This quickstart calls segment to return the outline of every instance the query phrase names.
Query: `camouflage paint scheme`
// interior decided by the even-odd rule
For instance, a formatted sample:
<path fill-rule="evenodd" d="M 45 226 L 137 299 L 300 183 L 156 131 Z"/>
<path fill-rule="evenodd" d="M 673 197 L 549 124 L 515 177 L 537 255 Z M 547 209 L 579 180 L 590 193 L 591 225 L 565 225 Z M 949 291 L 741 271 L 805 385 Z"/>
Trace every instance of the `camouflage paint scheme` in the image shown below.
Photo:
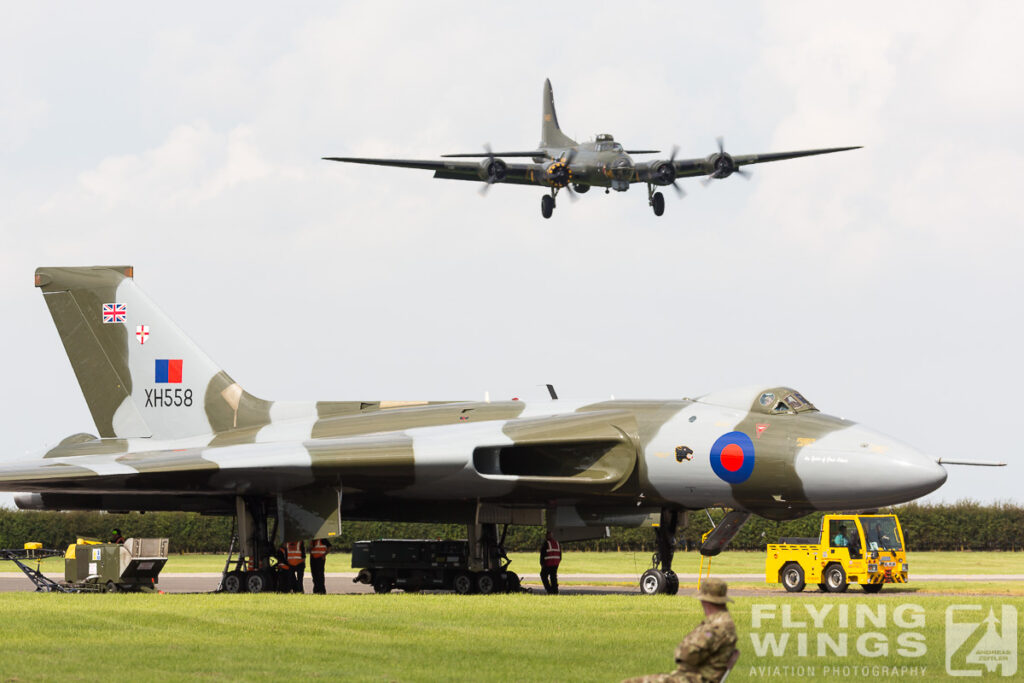
<path fill-rule="evenodd" d="M 547 511 L 567 526 L 639 525 L 653 512 L 723 506 L 781 520 L 815 511 L 861 509 L 908 501 L 937 489 L 946 479 L 945 469 L 911 447 L 846 420 L 824 415 L 786 386 L 714 392 L 696 399 L 571 401 L 410 401 L 272 402 L 249 395 L 183 334 L 137 287 L 130 267 L 38 268 L 36 278 L 68 354 L 100 436 L 75 434 L 36 458 L 0 463 L 0 490 L 23 492 L 18 506 L 39 509 L 190 510 L 233 515 L 240 497 L 265 501 L 270 511 L 277 511 L 284 539 L 310 538 L 342 518 L 411 521 L 479 521 L 481 504 L 494 511 Z M 123 316 L 104 323 L 103 304 L 123 304 Z"/>
<path fill-rule="evenodd" d="M 566 187 L 582 194 L 594 186 L 626 191 L 634 182 L 648 185 L 648 200 L 656 215 L 663 215 L 664 198 L 655 199 L 657 187 L 672 186 L 682 195 L 676 179 L 703 176 L 706 180 L 727 178 L 734 173 L 745 175 L 742 166 L 858 149 L 854 146 L 764 154 L 732 155 L 724 151 L 722 140 L 718 139 L 718 151 L 706 157 L 678 160 L 675 149 L 668 158 L 641 162 L 634 161 L 630 155 L 660 154 L 660 150 L 627 150 L 609 134 L 598 134 L 593 141 L 578 143 L 564 134 L 559 127 L 550 80 L 544 82 L 541 139 L 537 149 L 528 151 L 468 153 L 441 155 L 449 160 L 441 161 L 350 157 L 322 157 L 326 160 L 353 163 L 433 170 L 435 178 L 476 181 L 490 184 L 501 183 L 542 186 L 551 189 L 551 210 L 558 191 Z M 503 158 L 530 158 L 530 162 L 506 162 Z M 453 161 L 455 157 L 479 158 L 479 161 Z M 541 205 L 546 219 L 552 213 Z"/>

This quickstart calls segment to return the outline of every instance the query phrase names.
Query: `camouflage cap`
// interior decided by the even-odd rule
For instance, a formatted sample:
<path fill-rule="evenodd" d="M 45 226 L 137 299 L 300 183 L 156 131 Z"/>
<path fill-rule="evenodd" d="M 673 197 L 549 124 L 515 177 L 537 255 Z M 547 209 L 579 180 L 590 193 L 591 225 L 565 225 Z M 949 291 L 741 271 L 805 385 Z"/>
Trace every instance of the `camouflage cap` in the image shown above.
<path fill-rule="evenodd" d="M 729 602 L 734 602 L 731 598 L 727 597 L 727 585 L 725 581 L 718 579 L 713 579 L 709 578 L 701 582 L 699 589 L 695 597 L 702 602 L 724 605 Z"/>

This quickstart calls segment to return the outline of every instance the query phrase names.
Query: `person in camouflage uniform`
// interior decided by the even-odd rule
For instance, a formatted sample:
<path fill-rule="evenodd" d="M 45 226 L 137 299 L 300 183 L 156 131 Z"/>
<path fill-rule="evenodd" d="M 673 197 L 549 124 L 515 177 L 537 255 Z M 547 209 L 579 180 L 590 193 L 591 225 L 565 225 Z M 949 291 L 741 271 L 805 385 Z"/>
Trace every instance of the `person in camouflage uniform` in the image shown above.
<path fill-rule="evenodd" d="M 720 579 L 706 579 L 701 585 L 696 597 L 702 604 L 706 618 L 686 636 L 678 646 L 675 653 L 676 670 L 670 673 L 658 674 L 628 679 L 623 683 L 703 683 L 720 681 L 726 672 L 737 642 L 735 626 L 725 604 L 732 601 L 727 595 L 727 584 Z"/>

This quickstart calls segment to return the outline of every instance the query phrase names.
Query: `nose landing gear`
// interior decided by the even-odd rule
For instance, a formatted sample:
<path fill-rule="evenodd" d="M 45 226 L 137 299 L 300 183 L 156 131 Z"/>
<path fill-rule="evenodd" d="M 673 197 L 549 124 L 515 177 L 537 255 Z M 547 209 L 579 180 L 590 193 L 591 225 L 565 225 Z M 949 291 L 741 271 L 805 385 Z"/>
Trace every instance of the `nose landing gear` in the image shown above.
<path fill-rule="evenodd" d="M 680 515 L 678 511 L 665 509 L 661 511 L 660 524 L 655 528 L 657 552 L 652 557 L 652 568 L 645 571 L 640 580 L 640 588 L 642 593 L 649 595 L 661 593 L 672 595 L 677 594 L 679 589 L 679 580 L 672 567 L 676 541 L 675 537 L 678 527 Z"/>

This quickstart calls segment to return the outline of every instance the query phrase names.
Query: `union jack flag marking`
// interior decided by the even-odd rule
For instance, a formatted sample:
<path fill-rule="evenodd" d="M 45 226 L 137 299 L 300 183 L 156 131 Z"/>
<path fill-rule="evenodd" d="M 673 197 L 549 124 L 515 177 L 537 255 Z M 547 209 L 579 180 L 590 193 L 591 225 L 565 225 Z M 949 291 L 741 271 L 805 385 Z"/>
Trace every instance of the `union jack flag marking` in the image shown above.
<path fill-rule="evenodd" d="M 102 319 L 103 323 L 124 323 L 126 320 L 126 304 L 118 303 L 106 303 L 102 305 Z"/>

